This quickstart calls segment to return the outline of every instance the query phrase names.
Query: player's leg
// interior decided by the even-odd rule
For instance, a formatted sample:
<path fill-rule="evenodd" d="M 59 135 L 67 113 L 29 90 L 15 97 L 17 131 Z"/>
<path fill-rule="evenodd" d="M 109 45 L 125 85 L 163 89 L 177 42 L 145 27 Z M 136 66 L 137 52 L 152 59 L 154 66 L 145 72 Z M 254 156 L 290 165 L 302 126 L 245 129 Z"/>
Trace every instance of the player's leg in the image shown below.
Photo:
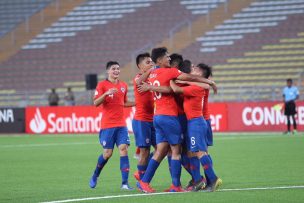
<path fill-rule="evenodd" d="M 287 119 L 287 132 L 285 133 L 289 134 L 290 132 L 291 125 L 290 120 L 290 115 L 286 115 Z"/>
<path fill-rule="evenodd" d="M 292 116 L 293 124 L 293 133 L 297 133 L 297 125 L 294 113 Z"/>
<path fill-rule="evenodd" d="M 179 115 L 178 118 L 182 131 L 182 135 L 181 152 L 181 163 L 184 169 L 192 176 L 190 166 L 190 158 L 188 156 L 187 151 L 186 141 L 187 133 L 187 120 L 186 115 Z"/>
<path fill-rule="evenodd" d="M 148 165 L 147 169 L 141 181 L 140 180 L 137 184 L 138 189 L 146 193 L 155 192 L 155 191 L 149 184 L 151 181 L 160 163 L 166 155 L 168 151 L 169 146 L 164 134 L 162 126 L 162 122 L 164 118 L 161 116 L 154 116 L 154 122 L 153 122 L 155 129 L 156 138 L 156 142 L 157 146 L 153 156 L 149 162 Z"/>
<path fill-rule="evenodd" d="M 103 154 L 100 155 L 98 159 L 96 167 L 92 176 L 90 180 L 89 184 L 91 188 L 95 188 L 97 184 L 98 178 L 103 168 L 106 164 L 112 155 L 114 146 L 113 138 L 114 134 L 114 128 L 108 128 L 110 129 L 106 129 L 100 130 L 99 137 L 100 143 L 103 147 Z"/>
<path fill-rule="evenodd" d="M 139 154 L 137 168 L 138 170 L 134 173 L 134 177 L 138 180 L 140 180 L 143 176 L 147 168 L 150 152 L 150 148 L 152 140 L 151 141 L 152 131 L 151 127 L 153 127 L 153 126 L 152 122 L 147 122 L 139 121 L 134 119 L 132 122 L 132 125 L 136 143 L 136 146 L 140 149 Z"/>
<path fill-rule="evenodd" d="M 133 188 L 129 186 L 128 180 L 130 167 L 129 159 L 128 154 L 128 147 L 130 144 L 130 142 L 128 132 L 126 127 L 119 127 L 121 128 L 117 128 L 116 135 L 116 144 L 119 150 L 120 158 L 120 167 L 122 179 L 122 182 L 121 189 L 132 190 Z"/>
<path fill-rule="evenodd" d="M 167 142 L 161 142 L 157 144 L 156 151 L 155 151 L 153 156 L 149 162 L 148 165 L 147 169 L 144 175 L 140 181 L 137 184 L 138 189 L 142 191 L 143 192 L 148 193 L 155 192 L 155 190 L 149 185 L 160 163 L 166 155 L 168 151 L 168 148 L 169 146 Z"/>
<path fill-rule="evenodd" d="M 213 146 L 213 134 L 211 125 L 211 121 L 209 118 L 208 120 L 206 120 L 207 128 L 207 132 L 206 136 L 207 138 L 207 146 L 210 147 L 208 146 Z M 209 186 L 210 185 L 210 181 L 206 175 L 207 174 L 205 174 L 207 186 Z M 211 164 L 213 164 L 212 158 L 211 157 L 209 153 L 208 154 L 208 155 L 211 161 Z"/>
<path fill-rule="evenodd" d="M 164 133 L 169 144 L 170 144 L 170 148 L 172 153 L 171 165 L 172 183 L 172 184 L 169 190 L 171 192 L 180 192 L 184 191 L 181 186 L 180 178 L 181 176 L 181 153 L 182 131 L 180 123 L 177 116 L 166 116 L 164 120 L 164 123 L 162 123 Z"/>
<path fill-rule="evenodd" d="M 189 121 L 189 123 L 193 123 L 193 124 L 191 129 L 194 136 L 191 135 L 191 148 L 195 150 L 197 150 L 196 154 L 203 168 L 206 175 L 210 181 L 210 187 L 207 189 L 210 191 L 214 191 L 222 184 L 222 180 L 216 176 L 211 159 L 209 157 L 207 151 L 207 139 L 206 135 L 207 129 L 207 125 L 204 119 L 202 118 L 196 118 Z M 201 127 L 200 131 L 204 133 L 200 134 L 195 131 L 195 129 L 199 129 L 199 125 Z"/>

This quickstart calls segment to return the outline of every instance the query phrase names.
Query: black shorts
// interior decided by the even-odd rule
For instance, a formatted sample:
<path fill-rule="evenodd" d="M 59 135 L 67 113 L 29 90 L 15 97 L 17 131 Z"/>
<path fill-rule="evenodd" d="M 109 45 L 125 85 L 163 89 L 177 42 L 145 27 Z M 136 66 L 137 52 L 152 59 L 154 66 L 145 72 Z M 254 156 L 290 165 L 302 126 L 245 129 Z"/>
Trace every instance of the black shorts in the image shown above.
<path fill-rule="evenodd" d="M 296 113 L 296 105 L 294 101 L 290 101 L 285 103 L 285 107 L 284 114 L 287 115 L 295 115 Z"/>

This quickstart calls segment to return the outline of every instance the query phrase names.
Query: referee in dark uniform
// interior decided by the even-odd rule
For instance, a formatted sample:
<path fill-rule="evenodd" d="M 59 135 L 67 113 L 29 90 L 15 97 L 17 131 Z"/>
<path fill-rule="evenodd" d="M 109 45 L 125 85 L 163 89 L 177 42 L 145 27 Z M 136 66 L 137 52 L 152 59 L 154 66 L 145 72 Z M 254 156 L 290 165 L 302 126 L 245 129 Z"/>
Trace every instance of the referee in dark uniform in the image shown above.
<path fill-rule="evenodd" d="M 299 92 L 297 87 L 293 86 L 292 85 L 293 82 L 292 79 L 287 79 L 287 85 L 283 90 L 283 96 L 285 105 L 284 114 L 286 115 L 287 119 L 287 132 L 286 130 L 285 134 L 290 134 L 291 131 L 290 130 L 291 125 L 290 121 L 290 117 L 292 117 L 293 123 L 293 133 L 296 133 L 297 131 L 297 126 L 295 118 L 296 111 L 296 107 L 295 100 L 299 98 Z"/>

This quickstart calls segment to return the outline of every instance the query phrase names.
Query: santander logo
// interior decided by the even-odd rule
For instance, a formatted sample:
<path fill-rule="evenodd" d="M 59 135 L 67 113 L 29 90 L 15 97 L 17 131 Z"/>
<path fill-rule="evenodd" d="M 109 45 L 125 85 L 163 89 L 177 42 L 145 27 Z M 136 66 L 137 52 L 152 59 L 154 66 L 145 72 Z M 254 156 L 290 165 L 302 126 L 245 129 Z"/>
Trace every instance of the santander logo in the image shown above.
<path fill-rule="evenodd" d="M 44 130 L 45 132 L 46 126 L 47 128 L 45 120 L 42 118 L 41 113 L 39 109 L 40 108 L 36 108 L 36 112 L 33 119 L 30 121 L 30 125 L 29 125 L 31 130 L 35 133 L 42 133 Z"/>

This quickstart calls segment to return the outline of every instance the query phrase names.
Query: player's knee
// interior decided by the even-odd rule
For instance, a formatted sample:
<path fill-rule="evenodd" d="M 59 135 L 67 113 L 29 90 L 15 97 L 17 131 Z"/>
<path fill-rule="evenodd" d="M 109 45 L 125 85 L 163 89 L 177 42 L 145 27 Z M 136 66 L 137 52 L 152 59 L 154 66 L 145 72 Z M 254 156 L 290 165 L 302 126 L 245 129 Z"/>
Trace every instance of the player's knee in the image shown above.
<path fill-rule="evenodd" d="M 105 151 L 104 151 L 103 155 L 104 159 L 108 159 L 111 158 L 112 154 L 112 151 L 108 150 L 107 150 Z"/>
<path fill-rule="evenodd" d="M 199 159 L 203 157 L 204 156 L 208 155 L 208 153 L 204 151 L 198 151 L 197 153 L 196 151 L 197 156 Z"/>
<path fill-rule="evenodd" d="M 121 156 L 126 156 L 127 154 L 127 148 L 128 150 L 127 145 L 120 145 L 119 148 L 119 152 Z"/>

